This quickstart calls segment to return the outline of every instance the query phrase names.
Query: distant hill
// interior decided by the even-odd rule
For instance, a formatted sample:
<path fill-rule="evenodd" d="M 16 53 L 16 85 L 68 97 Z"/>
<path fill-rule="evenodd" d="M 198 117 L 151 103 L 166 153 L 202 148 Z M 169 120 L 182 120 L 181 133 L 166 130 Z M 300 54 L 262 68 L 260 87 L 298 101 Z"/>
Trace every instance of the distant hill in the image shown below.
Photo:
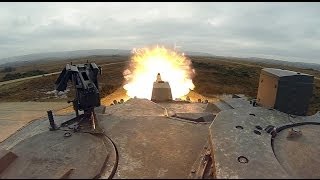
<path fill-rule="evenodd" d="M 314 63 L 297 62 L 293 62 L 281 60 L 270 59 L 266 58 L 250 57 L 246 58 L 242 57 L 226 56 L 218 56 L 212 55 L 212 57 L 214 57 L 218 59 L 222 59 L 231 61 L 234 60 L 246 62 L 266 64 L 267 65 L 275 65 L 284 66 L 288 66 L 305 69 L 311 69 L 315 70 L 320 71 L 320 64 Z"/>
<path fill-rule="evenodd" d="M 131 54 L 131 50 L 114 49 L 94 49 L 90 50 L 86 50 L 66 51 L 57 52 L 39 53 L 31 54 L 0 59 L 0 66 L 11 66 L 30 63 L 35 61 L 39 61 L 43 60 L 48 61 L 53 60 L 57 60 L 69 58 L 76 58 L 94 56 L 110 56 L 114 55 L 121 56 L 127 56 Z M 206 56 L 226 59 L 227 60 L 240 60 L 250 62 L 254 62 L 268 64 L 279 65 L 290 66 L 307 69 L 312 69 L 320 71 L 320 64 L 313 63 L 293 62 L 279 60 L 262 58 L 253 57 L 243 58 L 223 56 L 216 56 L 209 53 L 200 52 L 186 51 L 184 55 L 191 56 Z"/>
<path fill-rule="evenodd" d="M 307 69 L 311 69 L 320 71 L 320 64 L 313 63 L 295 62 L 284 61 L 280 60 L 269 59 L 263 58 L 251 57 L 249 58 L 242 58 L 244 61 L 257 62 L 265 64 L 271 64 L 275 65 L 290 66 L 300 68 Z"/>
<path fill-rule="evenodd" d="M 188 56 L 206 56 L 211 57 L 215 55 L 213 55 L 208 53 L 200 52 L 186 51 L 184 54 Z"/>
<path fill-rule="evenodd" d="M 94 49 L 92 50 L 86 50 L 66 51 L 58 52 L 38 53 L 25 55 L 19 56 L 15 56 L 7 58 L 0 59 L 0 65 L 6 65 L 6 66 L 16 62 L 27 62 L 39 60 L 56 60 L 68 58 L 74 58 L 91 56 L 96 55 L 129 55 L 130 51 L 129 50 L 109 49 Z"/>
<path fill-rule="evenodd" d="M 35 61 L 44 60 L 48 61 L 52 60 L 56 60 L 70 58 L 88 57 L 91 56 L 100 56 L 107 55 L 105 56 L 115 55 L 126 56 L 130 55 L 131 51 L 132 50 L 111 49 L 95 49 L 91 50 L 86 50 L 66 51 L 58 52 L 38 53 L 19 56 L 16 56 L 0 59 L 0 65 L 3 66 L 9 66 L 17 64 L 29 63 Z M 211 54 L 199 52 L 187 52 L 189 51 L 185 52 L 186 55 L 197 56 L 212 56 Z"/>

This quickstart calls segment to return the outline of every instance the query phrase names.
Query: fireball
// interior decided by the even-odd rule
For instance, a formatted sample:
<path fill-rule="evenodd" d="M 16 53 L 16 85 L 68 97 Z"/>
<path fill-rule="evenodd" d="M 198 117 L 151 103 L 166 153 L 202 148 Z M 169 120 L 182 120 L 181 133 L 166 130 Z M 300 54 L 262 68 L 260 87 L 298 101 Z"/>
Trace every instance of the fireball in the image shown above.
<path fill-rule="evenodd" d="M 173 99 L 181 97 L 188 94 L 190 90 L 194 90 L 194 85 L 192 81 L 192 77 L 194 76 L 195 72 L 191 65 L 192 65 L 191 61 L 184 55 L 172 50 L 156 46 L 158 47 L 150 48 L 133 49 L 133 54 L 128 68 L 123 73 L 124 77 L 126 81 L 124 88 L 126 90 L 129 97 L 135 97 L 142 98 L 151 99 L 153 84 L 156 80 L 157 74 L 160 73 L 163 81 L 168 81 L 171 87 L 172 95 Z"/>

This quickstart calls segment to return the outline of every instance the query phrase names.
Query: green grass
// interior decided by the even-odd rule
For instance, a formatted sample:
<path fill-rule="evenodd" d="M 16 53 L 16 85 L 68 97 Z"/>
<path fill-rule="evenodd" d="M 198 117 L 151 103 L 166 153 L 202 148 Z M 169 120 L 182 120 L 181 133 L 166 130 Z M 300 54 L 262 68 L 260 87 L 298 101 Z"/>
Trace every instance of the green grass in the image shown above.
<path fill-rule="evenodd" d="M 34 76 L 39 75 L 46 74 L 47 72 L 40 70 L 30 70 L 32 71 L 28 71 L 23 73 L 9 73 L 5 74 L 5 75 L 2 79 L 1 81 L 5 81 L 17 79 L 22 78 Z"/>

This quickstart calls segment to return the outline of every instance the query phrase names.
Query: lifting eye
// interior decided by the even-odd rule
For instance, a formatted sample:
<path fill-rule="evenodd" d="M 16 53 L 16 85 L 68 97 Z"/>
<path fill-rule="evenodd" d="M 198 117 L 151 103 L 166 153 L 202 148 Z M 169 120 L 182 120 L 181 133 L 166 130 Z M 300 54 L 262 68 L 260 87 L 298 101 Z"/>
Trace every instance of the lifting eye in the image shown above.
<path fill-rule="evenodd" d="M 240 156 L 236 159 L 238 159 L 238 162 L 243 163 L 248 163 L 249 161 L 247 157 L 243 156 Z"/>

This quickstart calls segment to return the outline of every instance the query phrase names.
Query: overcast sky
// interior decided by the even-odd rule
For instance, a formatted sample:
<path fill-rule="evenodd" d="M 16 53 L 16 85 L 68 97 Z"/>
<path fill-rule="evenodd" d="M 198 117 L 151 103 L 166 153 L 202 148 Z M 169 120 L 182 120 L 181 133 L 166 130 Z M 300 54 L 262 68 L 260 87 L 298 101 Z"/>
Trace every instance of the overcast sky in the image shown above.
<path fill-rule="evenodd" d="M 216 55 L 271 58 L 292 61 L 315 62 L 320 64 L 320 3 L 316 2 L 312 3 L 246 3 L 242 2 L 238 3 L 233 2 L 207 3 L 123 3 L 119 2 L 109 3 L 105 2 L 97 3 L 82 2 L 74 3 L 62 2 L 58 3 L 2 2 L 0 6 L 0 58 L 41 52 L 94 49 L 129 49 L 157 44 L 172 45 L 176 42 L 178 46 L 181 46 L 183 51 L 193 51 L 206 52 Z"/>

